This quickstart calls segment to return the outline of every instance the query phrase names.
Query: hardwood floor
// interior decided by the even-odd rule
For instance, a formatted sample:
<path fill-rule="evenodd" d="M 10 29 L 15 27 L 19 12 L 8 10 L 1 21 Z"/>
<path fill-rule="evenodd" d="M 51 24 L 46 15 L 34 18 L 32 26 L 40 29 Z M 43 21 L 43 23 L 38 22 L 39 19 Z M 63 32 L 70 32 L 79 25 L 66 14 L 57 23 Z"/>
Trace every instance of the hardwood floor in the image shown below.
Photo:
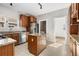
<path fill-rule="evenodd" d="M 42 53 L 41 52 L 39 56 L 71 56 L 71 53 L 69 52 L 69 50 L 68 50 L 68 46 L 65 46 L 63 42 L 64 42 L 64 40 L 61 40 L 61 39 L 57 42 L 57 44 L 60 44 L 59 46 L 55 47 L 53 46 L 54 43 L 52 43 L 47 46 L 47 48 Z M 29 53 L 29 51 L 28 51 L 28 46 L 27 46 L 27 43 L 24 44 L 22 44 L 15 47 L 15 56 L 35 56 L 33 54 Z M 61 44 L 60 44 L 61 43 Z"/>

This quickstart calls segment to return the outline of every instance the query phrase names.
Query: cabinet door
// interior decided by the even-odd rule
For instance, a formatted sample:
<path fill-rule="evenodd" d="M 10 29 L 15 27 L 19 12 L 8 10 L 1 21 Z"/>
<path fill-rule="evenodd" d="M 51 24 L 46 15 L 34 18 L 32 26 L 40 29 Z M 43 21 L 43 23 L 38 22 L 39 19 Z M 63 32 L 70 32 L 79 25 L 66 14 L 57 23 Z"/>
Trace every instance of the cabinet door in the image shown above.
<path fill-rule="evenodd" d="M 77 20 L 79 24 L 79 3 L 77 3 Z"/>
<path fill-rule="evenodd" d="M 19 44 L 19 33 L 8 33 L 4 35 L 6 35 L 6 36 L 16 40 L 17 42 L 16 41 L 15 45 Z"/>
<path fill-rule="evenodd" d="M 72 5 L 71 3 L 71 16 L 72 18 L 77 18 L 78 13 L 77 15 L 78 12 L 77 3 L 73 3 Z M 78 19 L 76 19 L 76 20 L 77 20 Z"/>
<path fill-rule="evenodd" d="M 77 18 L 71 18 L 71 24 L 77 24 Z"/>
<path fill-rule="evenodd" d="M 35 55 L 37 55 L 37 37 L 31 36 L 29 34 L 28 39 L 28 48 L 31 53 Z"/>
<path fill-rule="evenodd" d="M 13 56 L 14 54 L 14 45 L 12 44 L 8 44 L 10 45 L 7 45 L 0 47 L 0 56 Z"/>
<path fill-rule="evenodd" d="M 70 25 L 70 34 L 78 34 L 78 25 Z"/>
<path fill-rule="evenodd" d="M 73 12 L 75 13 L 77 10 L 77 4 L 75 2 L 73 5 Z"/>
<path fill-rule="evenodd" d="M 13 40 L 14 38 L 17 42 L 16 41 L 15 45 L 19 44 L 19 33 L 13 33 Z"/>
<path fill-rule="evenodd" d="M 20 18 L 20 23 L 22 27 L 26 27 L 26 23 L 25 16 L 21 15 Z"/>
<path fill-rule="evenodd" d="M 72 3 L 71 6 L 71 10 L 72 8 L 71 12 L 73 12 L 74 7 Z"/>
<path fill-rule="evenodd" d="M 7 33 L 4 35 L 10 38 L 13 38 L 13 34 L 11 33 Z"/>
<path fill-rule="evenodd" d="M 25 27 L 26 27 L 26 17 L 24 15 L 22 18 L 22 26 Z"/>
<path fill-rule="evenodd" d="M 33 16 L 28 17 L 30 18 L 30 21 L 31 23 L 36 22 L 36 18 Z"/>
<path fill-rule="evenodd" d="M 20 17 L 20 22 L 21 26 L 25 27 L 25 28 L 29 26 L 29 21 L 28 16 L 22 15 Z"/>

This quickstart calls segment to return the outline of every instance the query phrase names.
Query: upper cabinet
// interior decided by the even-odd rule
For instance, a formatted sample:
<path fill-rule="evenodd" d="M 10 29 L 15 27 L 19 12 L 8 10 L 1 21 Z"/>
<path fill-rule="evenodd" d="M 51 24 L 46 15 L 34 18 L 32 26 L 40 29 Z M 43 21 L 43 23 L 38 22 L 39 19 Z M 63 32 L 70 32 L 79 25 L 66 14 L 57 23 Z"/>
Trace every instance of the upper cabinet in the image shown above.
<path fill-rule="evenodd" d="M 72 3 L 70 7 L 70 12 L 69 10 L 70 14 L 70 34 L 74 34 L 78 35 L 78 31 L 79 23 L 79 3 Z"/>
<path fill-rule="evenodd" d="M 29 20 L 28 16 L 22 15 L 20 15 L 20 24 L 21 26 L 26 28 L 29 27 Z"/>
<path fill-rule="evenodd" d="M 71 11 L 72 15 L 71 16 L 72 18 L 77 17 L 77 12 L 78 12 L 77 8 L 77 4 L 76 3 L 72 3 L 74 4 L 71 4 Z"/>
<path fill-rule="evenodd" d="M 29 16 L 30 22 L 32 23 L 36 22 L 36 18 L 33 16 Z"/>
<path fill-rule="evenodd" d="M 30 32 L 31 23 L 36 23 L 36 18 L 34 16 L 30 16 L 20 15 L 20 26 L 24 27 L 24 29 L 25 27 L 27 31 Z"/>
<path fill-rule="evenodd" d="M 70 7 L 70 16 L 72 20 L 71 19 L 71 24 L 75 24 L 79 23 L 79 3 L 72 3 Z"/>

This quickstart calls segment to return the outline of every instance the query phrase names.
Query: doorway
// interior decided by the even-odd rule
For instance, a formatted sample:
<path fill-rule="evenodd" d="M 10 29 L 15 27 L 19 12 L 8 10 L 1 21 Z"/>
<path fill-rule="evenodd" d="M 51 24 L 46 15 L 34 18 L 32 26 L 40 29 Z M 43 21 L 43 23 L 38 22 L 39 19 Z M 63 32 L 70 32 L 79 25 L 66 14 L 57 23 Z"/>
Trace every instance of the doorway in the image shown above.
<path fill-rule="evenodd" d="M 39 23 L 39 33 L 42 34 L 46 34 L 46 20 L 40 20 Z"/>
<path fill-rule="evenodd" d="M 56 43 L 57 39 L 57 38 L 64 39 L 66 38 L 67 30 L 67 19 L 64 17 L 60 17 L 62 18 L 55 18 L 54 21 L 54 40 Z"/>

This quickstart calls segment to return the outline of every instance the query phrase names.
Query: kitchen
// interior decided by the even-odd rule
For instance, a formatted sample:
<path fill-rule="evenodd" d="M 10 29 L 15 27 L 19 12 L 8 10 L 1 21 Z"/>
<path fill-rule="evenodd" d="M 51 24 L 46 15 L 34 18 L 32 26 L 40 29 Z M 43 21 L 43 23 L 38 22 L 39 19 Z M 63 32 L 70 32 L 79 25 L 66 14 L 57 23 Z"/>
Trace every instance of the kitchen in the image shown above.
<path fill-rule="evenodd" d="M 68 52 L 64 50 L 63 52 L 62 48 L 63 50 L 62 46 L 66 44 L 65 43 L 67 44 L 67 36 L 69 39 L 69 37 L 73 38 L 72 37 L 71 35 L 68 36 L 66 32 L 66 37 L 65 34 L 63 35 L 64 37 L 65 35 L 64 40 L 63 39 L 63 37 L 59 36 L 57 37 L 54 37 L 54 33 L 55 31 L 54 26 L 55 28 L 55 24 L 54 20 L 61 20 L 61 18 L 63 22 L 63 19 L 67 21 L 68 21 L 69 24 L 69 21 L 67 17 L 68 17 L 69 10 L 69 6 L 70 4 L 67 6 L 64 5 L 66 4 L 46 4 L 37 3 L 33 4 L 29 3 L 25 4 L 21 3 L 22 4 L 12 3 L 3 3 L 1 4 L 0 5 L 0 35 L 2 39 L 3 39 L 5 40 L 0 40 L 1 44 L 0 42 L 1 47 L 0 50 L 1 51 L 0 55 L 3 56 L 9 55 L 12 56 L 16 56 L 15 52 L 16 53 L 18 51 L 17 55 L 20 55 L 20 53 L 23 55 L 29 54 L 27 56 L 31 54 L 34 56 L 34 55 L 37 56 L 41 54 L 42 55 L 44 55 L 44 53 L 41 53 L 47 50 L 45 49 L 49 49 L 45 53 L 50 56 L 50 55 L 54 56 L 53 55 L 63 56 L 61 55 L 66 55 L 65 52 Z M 63 23 L 62 27 L 65 31 L 66 29 L 68 30 L 70 28 L 66 27 Z M 46 10 L 43 10 L 41 5 L 45 5 L 44 6 Z M 26 48 L 29 53 L 27 53 L 25 54 L 23 51 L 26 51 Z M 34 10 L 31 10 L 31 8 L 35 8 Z M 12 53 L 7 52 L 9 51 L 11 50 Z M 47 5 L 48 5 L 49 8 L 47 10 Z M 58 7 L 57 8 L 54 7 L 54 6 L 55 5 Z M 50 12 L 46 13 L 49 9 Z M 39 7 L 36 9 L 35 6 Z M 74 50 L 70 52 L 73 53 L 73 51 L 76 51 Z M 67 22 L 66 22 L 67 27 L 68 26 Z M 58 34 L 60 35 L 61 31 Z M 61 41 L 64 41 L 64 42 L 61 43 Z M 27 13 L 24 11 L 28 11 Z M 69 48 L 69 50 L 71 49 L 73 48 Z M 38 12 L 36 11 L 35 10 L 38 10 Z M 47 54 L 47 52 L 48 52 L 50 53 Z M 24 7 L 25 5 L 26 7 L 26 8 Z M 30 7 L 30 8 L 28 7 L 29 5 Z M 57 38 L 59 39 L 57 40 L 56 38 Z M 13 51 L 17 50 L 16 51 L 16 52 Z M 7 38 L 8 40 L 5 39 Z M 59 53 L 56 52 L 58 51 Z M 60 6 L 59 8 L 58 6 Z M 59 27 L 58 29 L 60 29 Z M 68 33 L 70 32 L 66 31 L 68 32 Z M 11 49 L 9 49 L 10 47 Z M 52 7 L 49 7 L 50 6 Z M 54 10 L 55 9 L 57 10 Z M 32 14 L 34 15 L 31 15 Z M 62 25 L 62 22 L 61 23 Z M 71 40 L 70 41 L 71 43 Z"/>

